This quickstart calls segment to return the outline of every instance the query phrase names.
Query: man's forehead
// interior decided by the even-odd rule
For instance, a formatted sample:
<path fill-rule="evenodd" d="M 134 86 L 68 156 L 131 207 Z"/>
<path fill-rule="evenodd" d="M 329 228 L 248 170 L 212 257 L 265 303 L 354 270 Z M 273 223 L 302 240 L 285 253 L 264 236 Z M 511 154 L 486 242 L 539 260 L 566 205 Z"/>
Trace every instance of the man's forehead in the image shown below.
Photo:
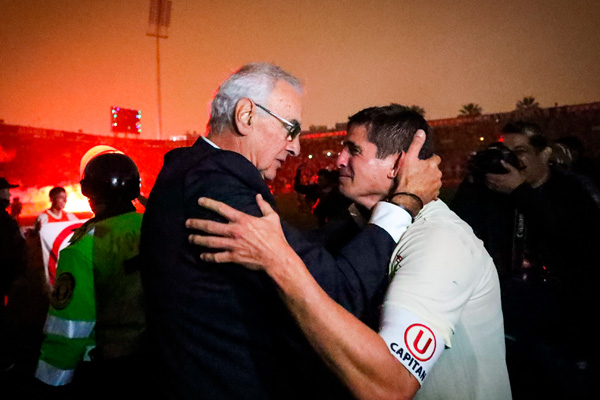
<path fill-rule="evenodd" d="M 271 92 L 268 101 L 268 107 L 277 109 L 282 112 L 279 108 L 289 109 L 290 112 L 301 113 L 302 101 L 302 97 L 291 84 L 283 80 L 279 80 Z M 300 114 L 296 117 L 300 119 Z"/>
<path fill-rule="evenodd" d="M 367 135 L 367 129 L 365 125 L 351 125 L 348 129 L 345 141 L 354 142 L 352 143 L 358 144 L 362 142 L 369 142 Z"/>
<path fill-rule="evenodd" d="M 346 136 L 346 138 L 342 140 L 342 144 L 344 147 L 351 148 L 355 148 L 360 149 L 361 147 L 360 145 L 356 144 L 353 140 L 349 139 Z"/>
<path fill-rule="evenodd" d="M 523 146 L 530 146 L 529 138 L 526 135 L 518 133 L 503 133 L 500 137 L 500 142 L 504 143 L 505 145 L 510 147 Z"/>
<path fill-rule="evenodd" d="M 377 145 L 369 139 L 368 131 L 368 127 L 365 125 L 353 125 L 348 128 L 347 134 L 345 138 L 342 142 L 345 145 L 352 145 L 356 147 L 361 148 L 374 147 L 377 151 Z"/>

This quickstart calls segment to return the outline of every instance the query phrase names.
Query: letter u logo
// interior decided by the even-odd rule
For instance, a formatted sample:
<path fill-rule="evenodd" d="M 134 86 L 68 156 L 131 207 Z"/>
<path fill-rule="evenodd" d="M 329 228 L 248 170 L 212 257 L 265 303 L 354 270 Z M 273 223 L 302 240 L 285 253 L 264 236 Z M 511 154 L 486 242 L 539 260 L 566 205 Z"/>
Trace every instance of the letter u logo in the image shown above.
<path fill-rule="evenodd" d="M 414 341 L 413 346 L 414 350 L 421 354 L 425 354 L 425 353 L 429 347 L 432 341 L 432 337 L 429 337 L 425 344 L 422 348 L 419 348 L 419 342 L 420 342 L 423 335 L 423 330 L 420 330 Z"/>
<path fill-rule="evenodd" d="M 432 330 L 428 327 L 422 324 L 412 324 L 405 330 L 404 340 L 408 350 L 412 355 L 415 358 L 419 361 L 424 362 L 430 359 L 435 352 L 437 345 L 435 336 Z"/>

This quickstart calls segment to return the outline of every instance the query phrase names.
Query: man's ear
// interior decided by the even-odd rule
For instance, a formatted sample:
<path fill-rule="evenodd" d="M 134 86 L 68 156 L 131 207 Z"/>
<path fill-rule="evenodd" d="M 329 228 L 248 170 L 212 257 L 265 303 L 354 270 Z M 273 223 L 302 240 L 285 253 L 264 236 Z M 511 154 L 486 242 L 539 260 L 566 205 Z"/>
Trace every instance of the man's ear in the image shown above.
<path fill-rule="evenodd" d="M 539 155 L 545 163 L 549 163 L 550 158 L 552 153 L 552 148 L 548 146 L 547 145 L 539 154 Z"/>
<path fill-rule="evenodd" d="M 387 177 L 390 179 L 394 179 L 397 175 L 400 166 L 400 162 L 402 154 L 403 153 L 398 153 L 400 154 L 391 155 L 387 157 L 395 158 L 392 168 L 388 171 Z"/>
<path fill-rule="evenodd" d="M 251 132 L 253 128 L 253 124 L 252 117 L 254 109 L 253 103 L 247 98 L 242 98 L 237 102 L 234 113 L 234 125 L 236 129 L 236 132 L 243 136 L 247 135 Z"/>

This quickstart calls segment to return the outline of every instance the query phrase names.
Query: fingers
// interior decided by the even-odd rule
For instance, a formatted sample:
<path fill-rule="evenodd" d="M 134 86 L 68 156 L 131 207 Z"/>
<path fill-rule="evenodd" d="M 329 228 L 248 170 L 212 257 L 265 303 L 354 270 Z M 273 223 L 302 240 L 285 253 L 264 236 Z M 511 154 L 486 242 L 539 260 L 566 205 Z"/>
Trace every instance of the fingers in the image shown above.
<path fill-rule="evenodd" d="M 198 230 L 205 232 L 209 234 L 217 235 L 222 236 L 231 236 L 231 226 L 228 224 L 209 220 L 197 219 L 188 219 L 185 224 L 187 228 Z"/>
<path fill-rule="evenodd" d="M 407 157 L 411 158 L 418 159 L 419 153 L 422 147 L 425 142 L 426 136 L 423 130 L 419 129 L 415 134 L 407 152 L 406 151 Z"/>
<path fill-rule="evenodd" d="M 227 252 L 221 252 L 219 253 L 204 253 L 200 254 L 200 258 L 202 261 L 216 263 L 226 263 L 233 262 L 233 257 L 231 253 Z"/>
<path fill-rule="evenodd" d="M 494 191 L 498 191 L 498 184 L 501 178 L 496 174 L 489 174 L 489 173 L 485 175 L 485 185 L 490 189 Z"/>
<path fill-rule="evenodd" d="M 502 174 L 498 174 L 489 173 L 485 174 L 485 180 L 489 182 L 494 182 L 502 178 Z"/>
<path fill-rule="evenodd" d="M 212 211 L 224 217 L 230 221 L 234 221 L 238 220 L 243 213 L 231 207 L 224 203 L 208 198 L 202 197 L 198 199 L 198 204 L 203 207 Z"/>
<path fill-rule="evenodd" d="M 516 172 L 518 173 L 519 172 L 515 167 L 508 163 L 503 160 L 500 160 L 500 161 L 502 165 L 509 173 Z"/>
<path fill-rule="evenodd" d="M 199 235 L 195 234 L 188 235 L 189 242 L 196 245 L 205 247 L 213 249 L 231 250 L 233 243 L 232 239 L 224 237 Z"/>
<path fill-rule="evenodd" d="M 263 199 L 262 195 L 258 194 L 257 195 L 256 197 L 257 203 L 264 217 L 265 216 L 270 215 L 275 213 L 275 212 L 268 202 Z"/>

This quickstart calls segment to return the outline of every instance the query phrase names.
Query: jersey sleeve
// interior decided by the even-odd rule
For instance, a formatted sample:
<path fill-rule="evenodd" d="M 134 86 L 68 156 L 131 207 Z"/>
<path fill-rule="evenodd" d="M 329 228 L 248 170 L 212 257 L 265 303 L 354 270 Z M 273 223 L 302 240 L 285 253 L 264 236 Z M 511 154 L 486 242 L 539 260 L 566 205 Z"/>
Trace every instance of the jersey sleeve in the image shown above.
<path fill-rule="evenodd" d="M 36 219 L 39 223 L 43 225 L 44 224 L 48 223 L 48 217 L 46 213 L 44 212 L 40 214 Z"/>
<path fill-rule="evenodd" d="M 480 278 L 478 274 L 478 258 L 471 239 L 463 237 L 458 229 L 449 228 L 446 224 L 431 224 L 427 227 L 414 224 L 407 232 L 394 251 L 390 266 L 392 278 L 384 305 L 384 324 L 385 322 L 385 308 L 390 305 L 407 309 L 431 324 L 443 337 L 447 346 L 451 347 L 451 336 L 462 311 L 473 293 Z"/>
<path fill-rule="evenodd" d="M 384 304 L 380 334 L 387 344 L 390 351 L 421 383 L 445 347 L 451 347 L 453 333 L 463 310 L 476 288 L 478 280 L 477 260 L 468 238 L 463 237 L 460 232 L 443 224 L 430 224 L 426 227 L 414 225 L 408 230 L 394 251 L 390 264 L 392 278 Z"/>

